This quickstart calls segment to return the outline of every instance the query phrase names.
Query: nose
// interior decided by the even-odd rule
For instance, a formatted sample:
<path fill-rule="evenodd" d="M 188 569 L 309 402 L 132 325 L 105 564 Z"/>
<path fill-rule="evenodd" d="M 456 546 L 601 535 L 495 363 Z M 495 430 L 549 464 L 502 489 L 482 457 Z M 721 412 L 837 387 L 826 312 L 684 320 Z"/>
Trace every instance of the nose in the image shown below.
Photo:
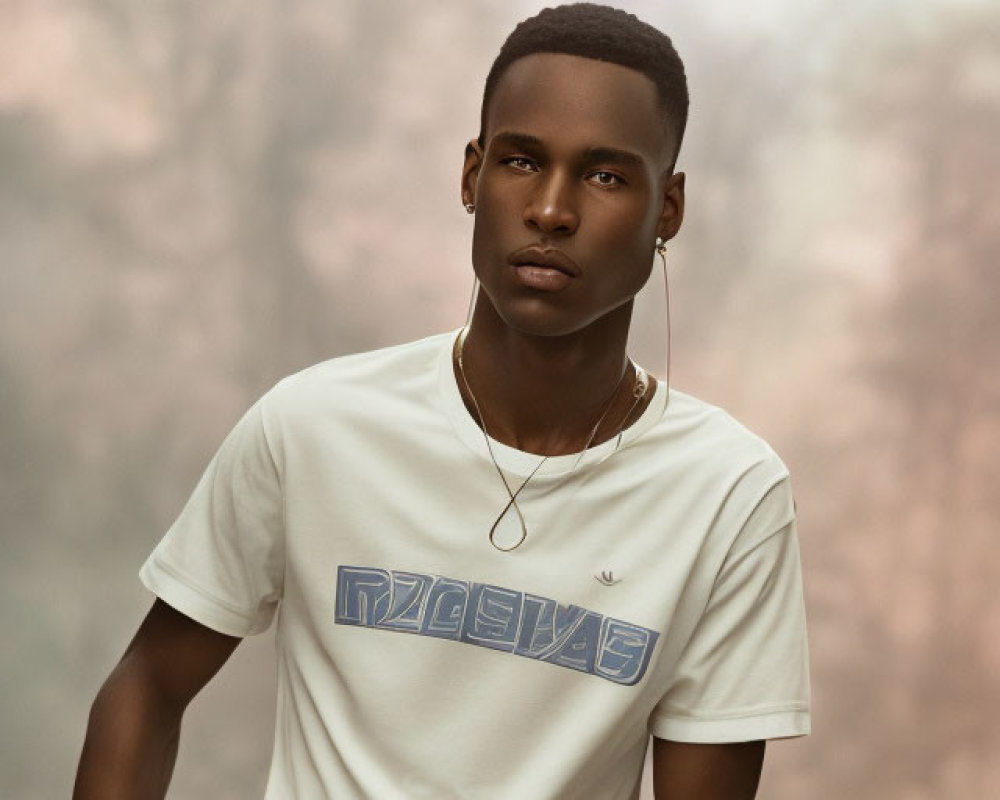
<path fill-rule="evenodd" d="M 575 232 L 579 224 L 579 217 L 575 202 L 572 183 L 568 178 L 557 173 L 552 173 L 539 177 L 535 190 L 529 198 L 524 210 L 524 222 L 530 227 L 534 227 L 546 234 L 569 234 Z"/>

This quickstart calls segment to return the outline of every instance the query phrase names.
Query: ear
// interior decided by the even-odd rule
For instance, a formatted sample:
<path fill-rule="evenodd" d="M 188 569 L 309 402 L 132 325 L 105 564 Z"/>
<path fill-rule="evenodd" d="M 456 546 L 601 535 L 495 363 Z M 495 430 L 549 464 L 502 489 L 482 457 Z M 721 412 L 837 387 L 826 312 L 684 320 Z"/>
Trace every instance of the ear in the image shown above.
<path fill-rule="evenodd" d="M 461 200 L 464 205 L 469 203 L 476 204 L 476 192 L 479 173 L 483 160 L 483 152 L 477 141 L 473 139 L 466 145 L 461 180 Z"/>
<path fill-rule="evenodd" d="M 663 203 L 661 212 L 657 225 L 657 235 L 665 241 L 672 239 L 679 231 L 683 222 L 685 202 L 685 187 L 686 177 L 684 172 L 671 174 L 666 180 L 663 187 Z"/>

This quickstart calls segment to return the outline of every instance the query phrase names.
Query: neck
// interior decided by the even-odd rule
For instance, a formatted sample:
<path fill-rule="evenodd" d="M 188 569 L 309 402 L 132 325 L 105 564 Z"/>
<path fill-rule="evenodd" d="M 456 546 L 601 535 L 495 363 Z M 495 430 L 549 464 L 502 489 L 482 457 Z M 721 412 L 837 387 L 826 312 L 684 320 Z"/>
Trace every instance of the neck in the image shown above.
<path fill-rule="evenodd" d="M 479 420 L 475 405 L 458 371 L 456 377 L 467 408 L 493 439 L 526 452 L 552 456 L 576 453 L 583 449 L 603 411 L 608 410 L 590 444 L 595 446 L 615 435 L 640 415 L 653 395 L 651 390 L 636 406 L 633 391 L 635 371 L 625 353 L 632 306 L 630 302 L 578 331 L 565 335 L 545 336 L 514 330 L 499 317 L 487 296 L 481 292 L 463 350 L 463 371 L 485 420 Z"/>

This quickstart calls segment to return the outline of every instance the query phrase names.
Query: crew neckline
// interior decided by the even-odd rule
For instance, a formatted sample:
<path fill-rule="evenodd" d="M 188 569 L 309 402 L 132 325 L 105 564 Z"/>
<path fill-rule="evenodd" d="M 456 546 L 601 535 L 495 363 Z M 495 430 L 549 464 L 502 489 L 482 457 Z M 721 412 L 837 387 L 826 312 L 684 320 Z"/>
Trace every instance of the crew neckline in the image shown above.
<path fill-rule="evenodd" d="M 538 467 L 532 482 L 541 478 L 561 476 L 572 471 L 578 459 L 577 471 L 584 470 L 601 462 L 615 451 L 618 435 L 589 448 L 581 460 L 578 453 L 550 457 L 539 468 L 539 462 L 545 456 L 520 450 L 500 442 L 491 436 L 489 442 L 494 458 L 504 471 L 525 477 Z M 456 339 L 462 331 L 461 327 L 442 336 L 443 343 L 438 356 L 438 384 L 446 412 L 457 435 L 476 455 L 492 463 L 483 432 L 464 404 L 454 371 L 452 355 Z M 656 390 L 652 400 L 636 421 L 622 432 L 618 450 L 624 449 L 662 419 L 666 406 L 667 388 L 664 382 L 646 371 L 649 378 L 656 381 Z"/>

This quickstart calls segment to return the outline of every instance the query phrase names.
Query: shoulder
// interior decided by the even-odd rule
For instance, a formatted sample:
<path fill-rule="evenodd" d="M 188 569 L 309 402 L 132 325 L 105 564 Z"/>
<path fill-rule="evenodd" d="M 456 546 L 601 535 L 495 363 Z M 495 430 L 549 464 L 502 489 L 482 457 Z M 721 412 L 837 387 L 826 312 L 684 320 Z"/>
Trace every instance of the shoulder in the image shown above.
<path fill-rule="evenodd" d="M 454 332 L 445 332 L 404 343 L 327 359 L 284 377 L 265 394 L 262 401 L 271 415 L 294 414 L 339 406 L 347 402 L 355 404 L 369 396 L 385 397 L 424 388 L 416 385 L 433 377 L 437 360 L 443 348 L 447 346 Z"/>
<path fill-rule="evenodd" d="M 654 433 L 651 443 L 663 458 L 667 458 L 687 472 L 717 479 L 724 475 L 733 480 L 752 473 L 758 479 L 772 484 L 789 476 L 786 465 L 768 442 L 722 408 L 683 392 L 671 388 L 666 410 Z"/>
<path fill-rule="evenodd" d="M 692 530 L 701 530 L 725 552 L 742 530 L 747 537 L 752 529 L 776 530 L 793 515 L 789 469 L 767 441 L 722 408 L 672 388 L 665 413 L 655 427 L 629 447 L 637 453 L 630 461 L 630 472 L 661 501 L 672 507 L 682 507 Z"/>
<path fill-rule="evenodd" d="M 290 441 L 310 442 L 321 432 L 343 437 L 347 431 L 359 432 L 364 426 L 396 424 L 420 424 L 426 422 L 429 408 L 437 391 L 439 364 L 442 351 L 448 347 L 454 332 L 445 332 L 410 342 L 328 359 L 288 375 L 275 384 L 255 403 L 265 438 L 278 461 Z"/>

